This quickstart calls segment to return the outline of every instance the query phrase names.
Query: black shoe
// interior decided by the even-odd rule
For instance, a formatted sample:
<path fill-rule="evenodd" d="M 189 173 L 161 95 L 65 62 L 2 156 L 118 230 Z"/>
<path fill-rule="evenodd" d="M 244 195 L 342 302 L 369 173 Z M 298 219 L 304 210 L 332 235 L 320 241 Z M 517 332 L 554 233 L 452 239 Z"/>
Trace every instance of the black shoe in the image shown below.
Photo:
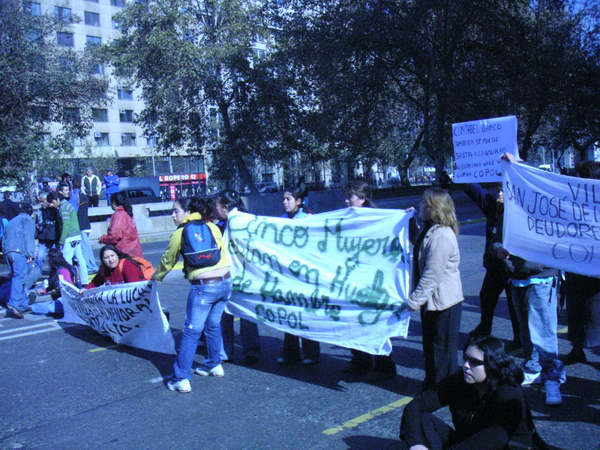
<path fill-rule="evenodd" d="M 588 362 L 587 358 L 583 349 L 579 348 L 573 348 L 570 353 L 563 358 L 563 362 L 567 365 L 571 365 L 579 363 L 586 363 Z"/>
<path fill-rule="evenodd" d="M 24 313 L 20 311 L 14 307 L 10 305 L 7 305 L 7 312 L 6 317 L 11 317 L 17 319 L 24 319 Z"/>

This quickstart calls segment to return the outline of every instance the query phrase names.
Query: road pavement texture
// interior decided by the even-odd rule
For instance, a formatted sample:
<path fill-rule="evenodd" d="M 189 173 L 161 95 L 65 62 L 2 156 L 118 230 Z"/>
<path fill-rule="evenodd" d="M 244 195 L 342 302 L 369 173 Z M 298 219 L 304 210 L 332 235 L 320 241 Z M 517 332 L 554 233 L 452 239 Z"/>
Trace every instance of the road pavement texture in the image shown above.
<path fill-rule="evenodd" d="M 0 377 L 0 413 L 4 421 L 0 431 L 0 448 L 105 449 L 139 448 L 290 449 L 354 449 L 395 448 L 401 415 L 405 406 L 419 389 L 424 375 L 419 316 L 415 312 L 407 339 L 394 339 L 393 357 L 399 374 L 392 380 L 372 380 L 350 377 L 342 372 L 351 357 L 348 349 L 323 344 L 320 365 L 281 367 L 275 363 L 282 346 L 282 334 L 259 325 L 262 349 L 260 362 L 252 366 L 242 366 L 238 341 L 234 361 L 224 364 L 225 378 L 192 376 L 193 393 L 183 394 L 168 391 L 165 386 L 172 360 L 170 356 L 115 345 L 107 338 L 85 327 L 60 324 L 48 318 L 30 315 L 24 320 L 0 318 Z M 562 386 L 563 404 L 557 408 L 544 405 L 544 394 L 540 387 L 528 387 L 526 391 L 539 432 L 553 446 L 568 449 L 597 449 L 600 429 L 600 354 L 587 351 L 590 364 L 568 366 L 568 381 Z M 461 332 L 462 342 L 479 321 L 478 293 L 484 273 L 481 263 L 484 244 L 484 225 L 475 206 L 457 198 L 457 208 L 462 222 L 475 219 L 475 223 L 463 224 L 460 237 L 462 279 L 465 295 Z M 180 335 L 185 316 L 185 301 L 189 286 L 179 273 L 173 273 L 159 285 L 161 302 L 171 311 L 171 322 L 176 338 Z M 509 340 L 512 336 L 505 300 L 501 298 L 494 322 L 494 336 Z M 156 265 L 166 243 L 144 244 L 145 256 Z M 571 350 L 565 334 L 566 314 L 561 312 L 559 351 L 564 354 Z M 416 204 L 418 199 L 379 201 L 380 207 L 403 207 Z M 440 416 L 449 421 L 448 411 L 441 410 Z"/>

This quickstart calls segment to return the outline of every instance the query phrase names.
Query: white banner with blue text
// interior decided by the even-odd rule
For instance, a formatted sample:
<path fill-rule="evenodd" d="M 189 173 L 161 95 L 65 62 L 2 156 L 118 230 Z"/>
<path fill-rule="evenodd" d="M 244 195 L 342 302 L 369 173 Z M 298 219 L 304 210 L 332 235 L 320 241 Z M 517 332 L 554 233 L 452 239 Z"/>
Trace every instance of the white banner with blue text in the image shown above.
<path fill-rule="evenodd" d="M 64 322 L 76 323 L 89 326 L 99 333 L 110 337 L 115 343 L 151 351 L 169 354 L 175 354 L 175 348 L 174 341 L 169 324 L 162 310 L 158 296 L 156 282 L 152 281 L 107 285 L 83 291 L 64 281 L 61 281 L 61 298 L 64 308 Z"/>
<path fill-rule="evenodd" d="M 413 214 L 405 211 L 367 208 L 348 208 L 335 211 L 292 219 L 258 216 L 236 211 L 230 213 L 226 237 L 232 258 L 234 294 L 227 307 L 230 313 L 301 337 L 381 355 L 390 353 L 392 349 L 390 338 L 396 336 L 406 337 L 410 316 L 406 301 L 410 292 L 411 264 L 411 247 L 409 241 L 409 221 Z"/>
<path fill-rule="evenodd" d="M 507 251 L 526 260 L 569 272 L 595 277 L 600 277 L 600 181 L 560 175 L 518 163 L 505 163 L 503 186 L 504 196 L 504 215 L 503 244 Z"/>

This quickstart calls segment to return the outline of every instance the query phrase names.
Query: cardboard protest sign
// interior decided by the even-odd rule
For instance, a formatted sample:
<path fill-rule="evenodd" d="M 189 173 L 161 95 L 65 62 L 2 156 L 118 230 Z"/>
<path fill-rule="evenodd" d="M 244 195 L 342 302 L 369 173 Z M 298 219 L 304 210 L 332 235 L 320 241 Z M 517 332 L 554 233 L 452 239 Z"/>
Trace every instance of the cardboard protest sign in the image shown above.
<path fill-rule="evenodd" d="M 516 163 L 505 163 L 503 187 L 504 195 L 504 215 L 503 244 L 507 251 L 526 260 L 574 273 L 600 278 L 600 181 L 559 175 Z"/>
<path fill-rule="evenodd" d="M 458 183 L 469 183 L 498 182 L 502 180 L 502 167 L 500 163 L 500 158 L 503 153 L 518 155 L 517 138 L 517 120 L 515 116 L 505 116 L 507 117 L 494 118 L 453 124 L 452 129 L 455 165 L 453 182 Z"/>
<path fill-rule="evenodd" d="M 61 298 L 64 308 L 64 317 L 62 321 L 90 326 L 96 331 L 112 338 L 115 343 L 152 351 L 170 354 L 175 354 L 174 342 L 168 322 L 161 309 L 155 281 L 145 281 L 112 285 L 107 285 L 84 291 L 81 295 L 79 289 L 65 281 L 61 281 Z"/>
<path fill-rule="evenodd" d="M 410 292 L 411 253 L 408 235 L 408 224 L 412 214 L 403 211 L 366 208 L 348 208 L 293 220 L 258 216 L 235 211 L 230 213 L 226 237 L 232 257 L 234 294 L 227 307 L 232 314 L 268 325 L 279 330 L 314 340 L 357 349 L 373 354 L 389 354 L 392 349 L 390 337 L 407 335 L 410 313 L 405 302 Z"/>

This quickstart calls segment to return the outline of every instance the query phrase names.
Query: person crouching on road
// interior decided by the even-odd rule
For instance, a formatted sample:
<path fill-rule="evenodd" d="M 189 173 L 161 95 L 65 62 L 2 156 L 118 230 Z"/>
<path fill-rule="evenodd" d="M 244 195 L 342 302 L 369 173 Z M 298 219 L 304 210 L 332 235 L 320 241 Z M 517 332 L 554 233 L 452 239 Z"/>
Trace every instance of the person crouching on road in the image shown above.
<path fill-rule="evenodd" d="M 412 310 L 421 310 L 423 348 L 425 359 L 425 374 L 424 389 L 432 387 L 446 377 L 458 369 L 457 356 L 462 303 L 464 299 L 459 268 L 460 256 L 457 238 L 458 232 L 458 224 L 453 201 L 447 191 L 439 188 L 432 188 L 424 192 L 419 208 L 419 214 L 424 226 L 414 247 L 414 269 L 415 288 L 409 297 L 408 304 Z"/>
<path fill-rule="evenodd" d="M 441 381 L 435 389 L 426 390 L 417 396 L 408 404 L 403 413 L 400 430 L 401 448 L 413 450 L 453 448 L 478 449 L 535 448 L 546 448 L 536 431 L 523 391 L 520 386 L 524 376 L 517 364 L 506 354 L 502 341 L 493 337 L 481 336 L 472 336 L 464 352 L 464 361 L 462 370 L 452 374 Z M 445 406 L 449 406 L 455 430 L 432 413 Z"/>
<path fill-rule="evenodd" d="M 176 263 L 185 243 L 184 231 L 186 226 L 200 226 L 204 224 L 210 232 L 220 253 L 218 261 L 213 265 L 201 268 L 192 267 L 184 254 L 184 273 L 191 286 L 187 300 L 185 325 L 174 364 L 172 378 L 167 384 L 169 390 L 185 393 L 191 392 L 190 381 L 194 359 L 201 333 L 204 332 L 209 357 L 193 371 L 200 376 L 225 376 L 221 361 L 222 338 L 220 322 L 226 302 L 231 297 L 232 287 L 230 275 L 230 258 L 228 250 L 224 244 L 221 232 L 215 224 L 203 221 L 203 217 L 209 217 L 209 205 L 200 198 L 194 198 L 177 200 L 173 207 L 173 219 L 178 227 L 171 237 L 167 248 L 161 258 L 159 267 L 153 279 L 161 282 Z"/>
<path fill-rule="evenodd" d="M 122 252 L 116 247 L 112 245 L 106 245 L 100 249 L 100 257 L 101 263 L 98 272 L 92 280 L 86 287 L 89 289 L 107 284 L 117 284 L 144 281 L 143 271 L 139 263 L 132 258 L 127 254 Z"/>

